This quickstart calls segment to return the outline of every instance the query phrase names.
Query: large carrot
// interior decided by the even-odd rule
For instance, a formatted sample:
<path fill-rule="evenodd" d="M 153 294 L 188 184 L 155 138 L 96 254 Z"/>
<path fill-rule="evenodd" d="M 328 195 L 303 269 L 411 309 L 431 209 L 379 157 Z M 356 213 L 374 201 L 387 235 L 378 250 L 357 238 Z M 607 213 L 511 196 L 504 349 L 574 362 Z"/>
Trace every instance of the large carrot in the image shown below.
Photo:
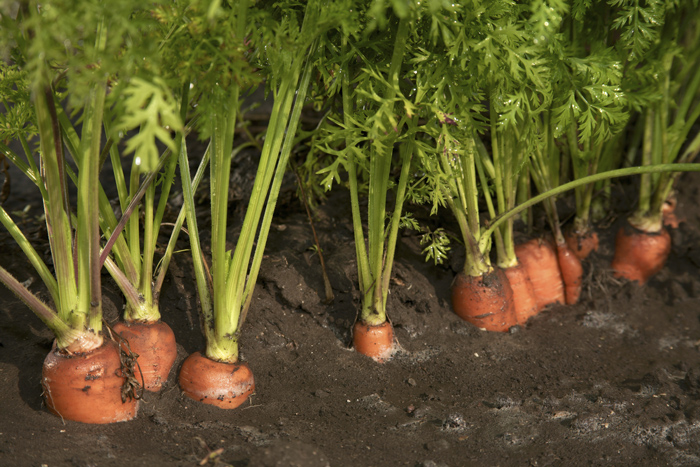
<path fill-rule="evenodd" d="M 47 407 L 53 413 L 64 419 L 95 424 L 104 424 L 130 420 L 137 416 L 138 400 L 130 398 L 123 402 L 121 394 L 126 378 L 122 376 L 119 349 L 115 342 L 107 340 L 103 345 L 91 352 L 70 354 L 55 347 L 45 359 L 42 371 L 42 386 Z"/>
<path fill-rule="evenodd" d="M 179 375 L 179 385 L 185 395 L 197 401 L 226 409 L 233 409 L 241 405 L 255 391 L 255 386 L 253 374 L 247 364 L 239 361 L 234 363 L 217 362 L 204 356 L 199 352 L 195 352 L 184 361 Z"/>
<path fill-rule="evenodd" d="M 540 309 L 537 304 L 537 300 L 533 286 L 527 271 L 520 262 L 513 266 L 503 270 L 511 287 L 513 294 L 513 301 L 515 309 L 516 320 L 518 324 L 523 324 L 531 317 L 539 313 Z"/>
<path fill-rule="evenodd" d="M 138 355 L 138 364 L 135 370 L 135 378 L 140 383 L 143 376 L 144 389 L 153 392 L 158 392 L 168 377 L 177 355 L 175 336 L 171 328 L 161 320 L 153 323 L 119 322 L 113 326 L 114 331 L 127 341 L 131 352 Z"/>
<path fill-rule="evenodd" d="M 515 246 L 517 256 L 519 261 L 527 271 L 533 287 L 539 310 L 553 303 L 566 303 L 563 281 L 557 256 L 553 248 L 549 242 L 538 239 L 534 239 L 522 244 Z"/>
<path fill-rule="evenodd" d="M 353 328 L 353 344 L 356 351 L 362 354 L 370 357 L 379 363 L 386 362 L 394 354 L 395 350 L 393 327 L 389 321 L 376 325 L 366 324 L 358 320 Z"/>
<path fill-rule="evenodd" d="M 513 292 L 505 274 L 500 268 L 493 268 L 493 270 L 478 276 L 472 276 L 461 272 L 456 275 L 451 288 L 453 310 L 458 316 L 480 328 L 490 331 L 506 332 L 513 326 L 517 324 L 515 309 L 513 302 Z"/>
<path fill-rule="evenodd" d="M 652 276 L 662 269 L 671 249 L 671 239 L 667 230 L 662 227 L 660 231 L 653 233 L 645 232 L 635 228 L 628 224 L 620 229 L 616 235 L 615 254 L 612 264 L 615 276 L 635 281 L 642 285 Z"/>

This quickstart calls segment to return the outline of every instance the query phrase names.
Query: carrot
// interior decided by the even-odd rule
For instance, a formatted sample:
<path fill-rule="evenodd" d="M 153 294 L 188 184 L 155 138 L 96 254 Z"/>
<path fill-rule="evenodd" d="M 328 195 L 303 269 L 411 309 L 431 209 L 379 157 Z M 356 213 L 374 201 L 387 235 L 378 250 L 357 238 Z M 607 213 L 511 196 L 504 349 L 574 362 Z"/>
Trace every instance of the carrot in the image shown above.
<path fill-rule="evenodd" d="M 670 235 L 666 229 L 662 227 L 660 231 L 656 233 L 644 232 L 628 224 L 620 229 L 616 236 L 615 253 L 612 265 L 615 276 L 638 282 L 641 286 L 652 276 L 662 269 L 671 249 L 671 240 Z"/>
<path fill-rule="evenodd" d="M 184 361 L 179 374 L 179 384 L 185 395 L 197 401 L 216 406 L 223 409 L 233 409 L 241 405 L 255 390 L 254 378 L 252 372 L 247 364 L 243 362 L 228 363 L 211 360 L 199 352 L 195 352 Z"/>
<path fill-rule="evenodd" d="M 177 351 L 174 333 L 168 325 L 161 321 L 150 323 L 128 322 L 119 322 L 113 326 L 114 331 L 128 341 L 129 348 L 133 353 L 138 355 L 138 364 L 135 369 L 135 378 L 140 384 L 143 375 L 144 389 L 153 392 L 158 392 L 162 388 L 162 384 L 166 381 L 177 356 Z"/>
<path fill-rule="evenodd" d="M 557 244 L 557 256 L 560 270 L 564 285 L 566 305 L 572 305 L 577 303 L 581 293 L 583 270 L 579 257 L 572 251 L 566 243 Z"/>
<path fill-rule="evenodd" d="M 79 354 L 69 354 L 61 351 L 55 346 L 45 359 L 42 371 L 42 383 L 43 393 L 47 407 L 50 411 L 64 419 L 93 424 L 104 424 L 130 420 L 136 417 L 138 409 L 138 400 L 132 398 L 122 401 L 122 387 L 127 379 L 121 375 L 121 364 L 118 346 L 114 341 L 106 340 L 104 344 L 91 352 Z"/>
<path fill-rule="evenodd" d="M 479 327 L 489 331 L 507 332 L 512 326 L 518 324 L 513 299 L 513 292 L 506 276 L 502 269 L 494 268 L 493 270 L 482 275 L 476 276 L 465 275 L 462 271 L 456 276 L 452 284 L 452 303 L 454 312 L 463 319 Z"/>
<path fill-rule="evenodd" d="M 516 320 L 518 324 L 523 324 L 531 317 L 539 313 L 540 310 L 537 304 L 537 300 L 531 280 L 525 268 L 519 263 L 514 266 L 503 270 L 511 287 L 513 294 L 513 301 L 515 309 Z"/>
<path fill-rule="evenodd" d="M 527 271 L 533 286 L 538 306 L 540 310 L 552 303 L 566 303 L 564 287 L 557 256 L 551 244 L 547 241 L 537 239 L 533 239 L 523 244 L 517 245 L 515 249 L 518 260 Z"/>
<path fill-rule="evenodd" d="M 597 232 L 596 232 L 590 228 L 583 232 L 580 232 L 573 228 L 570 228 L 565 234 L 566 243 L 571 251 L 581 260 L 586 259 L 592 251 L 597 251 L 599 247 L 599 238 Z"/>
<path fill-rule="evenodd" d="M 383 363 L 390 359 L 395 351 L 393 326 L 387 321 L 378 325 L 374 325 L 366 324 L 358 320 L 353 327 L 353 344 L 356 351 L 372 358 L 379 363 Z"/>

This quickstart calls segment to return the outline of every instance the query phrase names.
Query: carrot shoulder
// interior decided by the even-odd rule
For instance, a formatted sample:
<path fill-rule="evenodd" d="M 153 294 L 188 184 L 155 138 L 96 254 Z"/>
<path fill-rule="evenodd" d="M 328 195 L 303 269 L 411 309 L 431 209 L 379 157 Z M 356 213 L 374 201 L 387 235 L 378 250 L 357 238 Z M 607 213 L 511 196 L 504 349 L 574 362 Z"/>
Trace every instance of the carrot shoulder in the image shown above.
<path fill-rule="evenodd" d="M 557 255 L 552 246 L 549 242 L 538 239 L 534 239 L 516 246 L 515 250 L 518 260 L 527 271 L 534 289 L 539 310 L 553 303 L 560 303 L 564 304 L 566 302 L 563 282 L 559 266 Z"/>
<path fill-rule="evenodd" d="M 153 392 L 158 392 L 166 381 L 177 356 L 175 336 L 172 330 L 165 322 L 158 321 L 153 323 L 141 323 L 137 322 L 129 323 L 119 322 L 113 326 L 114 331 L 127 341 L 131 352 L 138 355 L 138 364 L 135 370 L 135 379 L 140 383 L 143 376 L 144 389 Z"/>
<path fill-rule="evenodd" d="M 592 251 L 597 251 L 599 247 L 599 238 L 597 232 L 591 229 L 584 232 L 578 232 L 572 228 L 565 233 L 566 242 L 570 250 L 581 260 L 586 259 Z"/>
<path fill-rule="evenodd" d="M 513 294 L 513 301 L 515 310 L 517 324 L 523 324 L 531 317 L 539 313 L 540 309 L 538 306 L 534 288 L 526 269 L 519 263 L 514 266 L 507 268 L 503 270 L 511 287 Z"/>
<path fill-rule="evenodd" d="M 121 362 L 117 343 L 106 339 L 102 346 L 89 353 L 68 355 L 61 352 L 54 347 L 45 359 L 42 371 L 42 386 L 47 409 L 64 419 L 93 424 L 104 424 L 130 420 L 136 417 L 138 409 L 138 400 L 130 398 L 122 402 L 122 387 L 126 380 L 121 374 Z"/>
<path fill-rule="evenodd" d="M 492 271 L 479 276 L 470 276 L 460 272 L 455 278 L 452 285 L 452 302 L 455 313 L 463 319 L 481 328 L 491 331 L 505 332 L 518 323 L 516 317 L 515 309 L 513 301 L 513 292 L 504 272 L 499 268 L 494 268 Z"/>
<path fill-rule="evenodd" d="M 395 351 L 393 326 L 387 321 L 378 325 L 373 325 L 367 324 L 357 321 L 353 328 L 353 344 L 356 351 L 372 358 L 379 363 L 383 363 L 390 359 Z"/>
<path fill-rule="evenodd" d="M 566 243 L 557 244 L 557 256 L 565 291 L 565 299 L 567 305 L 572 305 L 577 303 L 581 293 L 583 270 L 579 257 L 570 249 Z"/>
<path fill-rule="evenodd" d="M 179 376 L 179 383 L 183 393 L 192 399 L 224 409 L 233 409 L 243 404 L 255 390 L 255 386 L 253 374 L 247 364 L 242 362 L 228 363 L 211 360 L 199 352 L 195 352 L 184 361 Z"/>
<path fill-rule="evenodd" d="M 650 233 L 639 230 L 628 224 L 620 229 L 616 236 L 614 258 L 612 264 L 615 276 L 638 282 L 641 286 L 651 277 L 662 269 L 671 249 L 671 240 L 669 232 L 664 228 L 655 233 Z"/>

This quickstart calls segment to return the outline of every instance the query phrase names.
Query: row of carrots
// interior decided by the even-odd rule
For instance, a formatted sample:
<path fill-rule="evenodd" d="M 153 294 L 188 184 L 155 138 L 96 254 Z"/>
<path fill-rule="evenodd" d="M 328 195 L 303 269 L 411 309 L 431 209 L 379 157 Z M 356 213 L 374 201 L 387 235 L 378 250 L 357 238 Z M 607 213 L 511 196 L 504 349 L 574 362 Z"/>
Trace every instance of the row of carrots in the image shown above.
<path fill-rule="evenodd" d="M 557 243 L 550 239 L 534 239 L 516 246 L 516 254 L 519 262 L 517 266 L 501 270 L 497 268 L 490 274 L 474 280 L 463 274 L 457 274 L 452 286 L 452 302 L 454 311 L 463 319 L 481 328 L 491 331 L 508 331 L 512 326 L 521 325 L 549 305 L 556 303 L 571 305 L 578 303 L 582 288 L 583 267 L 581 261 L 585 260 L 591 252 L 598 250 L 599 240 L 597 232 L 590 232 L 584 237 L 577 237 L 571 233 L 566 236 L 566 243 Z M 616 237 L 614 258 L 611 265 L 615 277 L 628 279 L 642 285 L 663 267 L 671 249 L 671 237 L 666 227 L 657 233 L 646 233 L 627 225 L 619 229 Z M 678 227 L 678 222 L 674 215 L 675 203 L 668 202 L 664 210 L 664 224 L 669 227 Z"/>

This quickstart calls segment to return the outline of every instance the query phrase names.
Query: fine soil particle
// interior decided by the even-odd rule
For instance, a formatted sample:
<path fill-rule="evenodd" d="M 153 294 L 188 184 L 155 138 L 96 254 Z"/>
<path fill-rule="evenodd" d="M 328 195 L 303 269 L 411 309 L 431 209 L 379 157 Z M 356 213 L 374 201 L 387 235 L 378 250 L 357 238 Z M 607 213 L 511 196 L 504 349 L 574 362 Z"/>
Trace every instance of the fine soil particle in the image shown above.
<path fill-rule="evenodd" d="M 450 285 L 461 259 L 437 267 L 423 260 L 418 236 L 408 231 L 400 236 L 388 310 L 401 348 L 393 359 L 382 366 L 348 348 L 359 301 L 348 195 L 340 189 L 317 209 L 315 223 L 336 300 L 325 305 L 322 275 L 305 211 L 294 198 L 279 206 L 247 322 L 242 331 L 240 351 L 255 375 L 256 393 L 238 409 L 227 411 L 184 398 L 176 383 L 177 370 L 186 356 L 205 347 L 198 325 L 196 292 L 187 255 L 178 255 L 161 298 L 163 319 L 173 328 L 179 345 L 176 365 L 160 394 L 145 393 L 137 420 L 106 426 L 91 426 L 63 420 L 49 413 L 41 403 L 41 365 L 51 346 L 51 336 L 40 321 L 8 291 L 0 295 L 0 466 L 182 466 L 205 465 L 262 466 L 425 466 L 506 465 L 558 466 L 579 465 L 700 465 L 700 211 L 699 176 L 681 177 L 678 213 L 685 220 L 673 234 L 674 247 L 666 267 L 643 288 L 611 277 L 612 240 L 626 212 L 600 231 L 601 247 L 586 264 L 586 278 L 580 303 L 574 306 L 552 306 L 514 333 L 486 333 L 459 319 L 449 308 Z M 40 281 L 8 234 L 0 235 L 0 264 L 46 300 Z M 107 321 L 114 321 L 123 304 L 115 285 L 104 274 Z M 25 231 L 41 253 L 47 250 L 40 222 L 27 222 Z M 447 211 L 429 221 L 459 235 Z"/>

